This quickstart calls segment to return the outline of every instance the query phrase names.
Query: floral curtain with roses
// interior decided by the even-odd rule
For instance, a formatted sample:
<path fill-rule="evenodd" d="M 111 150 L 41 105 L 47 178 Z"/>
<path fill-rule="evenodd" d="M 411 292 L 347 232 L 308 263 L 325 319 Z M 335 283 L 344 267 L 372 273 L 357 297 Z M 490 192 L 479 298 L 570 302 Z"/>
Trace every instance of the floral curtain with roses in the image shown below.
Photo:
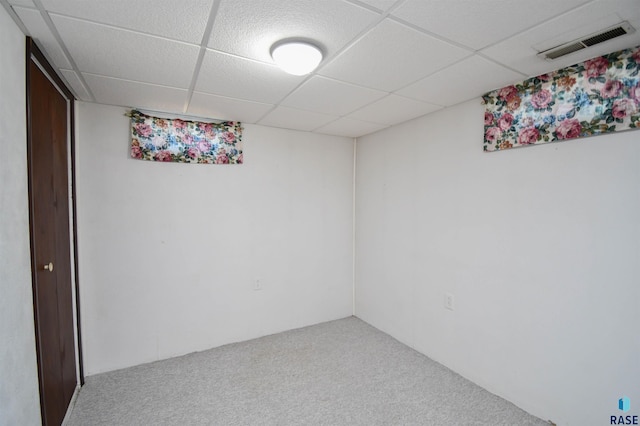
<path fill-rule="evenodd" d="M 493 91 L 483 96 L 485 106 L 484 125 L 484 151 L 495 151 L 536 144 L 540 144 L 636 128 L 640 128 L 640 46 L 589 60 L 554 72 L 528 79 L 521 83 Z"/>
<path fill-rule="evenodd" d="M 203 164 L 243 164 L 243 155 L 241 139 L 242 135 L 241 122 L 228 122 L 214 123 L 161 118 L 144 114 L 134 109 L 128 115 L 131 119 L 131 157 L 137 159 L 165 162 L 196 163 Z"/>

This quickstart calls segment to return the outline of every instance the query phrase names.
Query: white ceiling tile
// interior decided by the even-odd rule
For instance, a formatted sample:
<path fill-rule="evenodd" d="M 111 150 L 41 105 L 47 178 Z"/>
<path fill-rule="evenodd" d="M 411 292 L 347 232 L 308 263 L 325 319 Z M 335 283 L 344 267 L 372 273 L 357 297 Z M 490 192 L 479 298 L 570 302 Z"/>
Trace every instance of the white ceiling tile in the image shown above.
<path fill-rule="evenodd" d="M 183 41 L 200 44 L 212 5 L 212 0 L 182 0 L 178 3 L 174 0 L 118 0 L 98 1 L 76 0 L 41 0 L 44 7 L 49 11 L 54 13 L 88 20 L 130 29 L 141 32 Z"/>
<path fill-rule="evenodd" d="M 408 0 L 391 14 L 428 31 L 477 50 L 511 36 L 545 20 L 585 3 L 590 0 L 485 0 L 481 1 L 473 0 L 432 0 L 428 1 L 420 0 Z"/>
<path fill-rule="evenodd" d="M 376 124 L 348 118 L 341 118 L 317 129 L 316 132 L 321 133 L 339 136 L 350 137 L 354 138 L 363 136 L 383 129 L 389 126 L 386 125 Z"/>
<path fill-rule="evenodd" d="M 293 2 L 289 0 L 272 0 L 250 1 L 222 0 L 214 24 L 212 35 L 208 46 L 214 49 L 265 62 L 272 62 L 270 55 L 270 48 L 277 41 L 288 38 L 303 38 L 316 41 L 325 52 L 325 57 L 332 55 L 380 16 L 364 8 L 338 0 L 297 0 Z"/>
<path fill-rule="evenodd" d="M 189 88 L 199 51 L 199 47 L 165 39 L 141 34 L 126 30 L 119 30 L 111 27 L 56 15 L 51 16 L 62 38 L 80 71 L 124 79 L 163 85 L 179 88 Z"/>
<path fill-rule="evenodd" d="M 38 10 L 20 7 L 14 7 L 14 10 L 29 32 L 30 35 L 53 63 L 56 67 L 70 69 L 71 65 L 64 53 L 60 45 L 52 34 Z"/>
<path fill-rule="evenodd" d="M 280 106 L 275 109 L 262 119 L 258 124 L 276 127 L 280 127 L 297 130 L 310 131 L 322 126 L 338 118 L 339 117 Z"/>
<path fill-rule="evenodd" d="M 434 105 L 392 94 L 387 97 L 380 100 L 349 115 L 348 118 L 388 125 L 394 125 L 429 113 L 443 108 L 442 106 Z"/>
<path fill-rule="evenodd" d="M 106 0 L 0 0 L 11 5 L 25 26 L 79 98 L 90 101 L 93 90 L 98 102 L 138 107 L 180 114 L 184 113 L 204 31 L 213 6 L 216 12 L 209 45 L 229 53 L 207 49 L 188 110 L 189 114 L 354 137 L 407 120 L 524 79 L 623 48 L 640 45 L 640 8 L 637 0 L 453 0 L 220 0 Z M 315 39 L 329 55 L 311 77 L 290 76 L 273 66 L 268 50 L 275 41 L 294 37 Z M 627 19 L 639 31 L 551 62 L 538 59 L 535 53 Z M 66 47 L 59 45 L 36 6 L 45 8 Z M 73 64 L 85 74 L 74 75 Z M 381 17 L 390 12 L 394 15 L 380 21 Z M 477 47 L 485 47 L 474 56 Z"/>
<path fill-rule="evenodd" d="M 529 76 L 533 76 L 556 70 L 594 57 L 635 46 L 640 45 L 640 8 L 637 0 L 598 0 L 563 16 L 548 21 L 530 30 L 483 50 L 483 54 L 499 62 L 509 66 Z M 553 61 L 546 61 L 536 56 L 539 51 L 545 50 L 605 28 L 625 20 L 629 21 L 636 30 L 635 32 L 571 54 Z"/>
<path fill-rule="evenodd" d="M 292 90 L 303 81 L 304 77 L 287 74 L 275 66 L 233 56 L 210 50 L 206 51 L 203 62 L 195 88 L 198 91 L 252 101 L 274 104 L 282 99 Z"/>
<path fill-rule="evenodd" d="M 314 76 L 297 89 L 282 102 L 281 105 L 330 114 L 345 115 L 361 107 L 387 95 L 387 92 L 378 91 L 318 76 Z"/>
<path fill-rule="evenodd" d="M 471 54 L 471 52 L 441 41 L 400 24 L 389 20 L 385 20 L 349 49 L 340 55 L 336 60 L 319 70 L 319 74 L 368 87 L 385 91 L 395 91 Z"/>
<path fill-rule="evenodd" d="M 247 123 L 255 123 L 271 109 L 274 105 L 261 103 L 246 101 L 225 97 L 196 92 L 194 92 L 187 113 L 193 115 L 213 118 L 230 121 L 239 121 Z"/>
<path fill-rule="evenodd" d="M 92 101 L 92 97 L 85 88 L 77 74 L 72 70 L 60 70 L 62 75 L 70 87 L 69 87 L 76 96 L 78 100 L 87 101 Z"/>
<path fill-rule="evenodd" d="M 494 89 L 506 86 L 505 82 L 518 82 L 525 78 L 524 74 L 517 73 L 478 56 L 478 54 L 457 63 L 397 92 L 401 95 L 438 105 L 450 106 L 482 95 Z"/>
<path fill-rule="evenodd" d="M 90 74 L 82 74 L 94 95 L 97 103 L 137 108 L 144 108 L 158 111 L 177 112 L 182 112 L 187 98 L 187 90 L 130 81 Z"/>

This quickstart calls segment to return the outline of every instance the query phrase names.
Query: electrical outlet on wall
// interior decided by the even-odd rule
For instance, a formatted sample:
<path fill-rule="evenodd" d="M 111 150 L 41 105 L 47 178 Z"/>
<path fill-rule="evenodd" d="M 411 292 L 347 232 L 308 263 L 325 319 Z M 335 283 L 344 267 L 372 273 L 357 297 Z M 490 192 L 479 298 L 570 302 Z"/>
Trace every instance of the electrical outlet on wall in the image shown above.
<path fill-rule="evenodd" d="M 257 278 L 259 279 L 255 279 L 253 285 L 253 290 L 256 291 L 262 290 L 262 284 L 261 279 Z"/>
<path fill-rule="evenodd" d="M 445 308 L 453 311 L 454 309 L 454 298 L 453 294 L 449 293 L 445 293 L 444 302 L 444 306 Z"/>

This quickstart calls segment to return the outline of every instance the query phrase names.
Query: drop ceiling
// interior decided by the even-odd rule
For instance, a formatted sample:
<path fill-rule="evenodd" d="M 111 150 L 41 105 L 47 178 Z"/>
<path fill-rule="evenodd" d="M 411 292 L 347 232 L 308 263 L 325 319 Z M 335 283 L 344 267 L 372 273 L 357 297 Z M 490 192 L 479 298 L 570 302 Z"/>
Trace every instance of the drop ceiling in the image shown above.
<path fill-rule="evenodd" d="M 25 33 L 34 39 L 79 100 L 198 117 L 237 121 L 356 138 L 477 97 L 491 90 L 603 54 L 640 44 L 640 0 L 221 0 L 0 0 Z M 268 51 L 275 42 L 289 37 L 316 40 L 326 55 L 319 68 L 308 76 L 291 76 L 274 66 Z M 535 56 L 539 52 L 623 21 L 628 21 L 638 31 L 550 62 Z"/>

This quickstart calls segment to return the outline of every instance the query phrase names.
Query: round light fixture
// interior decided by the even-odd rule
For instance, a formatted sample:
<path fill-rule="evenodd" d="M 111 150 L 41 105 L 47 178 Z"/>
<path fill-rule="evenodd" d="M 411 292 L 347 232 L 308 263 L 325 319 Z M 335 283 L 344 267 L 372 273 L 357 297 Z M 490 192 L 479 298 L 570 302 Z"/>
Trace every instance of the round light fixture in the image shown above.
<path fill-rule="evenodd" d="M 304 75 L 310 73 L 319 65 L 323 57 L 321 50 L 316 46 L 310 43 L 301 41 L 289 41 L 277 43 L 271 48 L 271 55 L 274 61 L 281 69 L 290 74 L 297 75 Z"/>

